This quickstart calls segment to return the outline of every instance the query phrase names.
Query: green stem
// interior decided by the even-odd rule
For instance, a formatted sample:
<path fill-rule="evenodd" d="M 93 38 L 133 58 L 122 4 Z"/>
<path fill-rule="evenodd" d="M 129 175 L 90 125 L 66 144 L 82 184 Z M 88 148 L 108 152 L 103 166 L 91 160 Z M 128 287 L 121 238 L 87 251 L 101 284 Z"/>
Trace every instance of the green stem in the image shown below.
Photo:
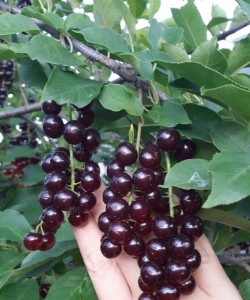
<path fill-rule="evenodd" d="M 74 161 L 73 149 L 73 145 L 71 144 L 69 144 L 70 160 L 71 179 L 71 191 L 74 191 L 75 183 L 75 176 L 74 172 L 75 168 Z M 72 120 L 72 112 L 71 105 L 72 104 L 68 103 L 68 109 L 69 115 L 69 119 Z"/>
<path fill-rule="evenodd" d="M 139 154 L 140 147 L 141 137 L 142 128 L 143 124 L 143 120 L 141 116 L 139 123 L 138 121 L 138 125 L 137 132 L 136 145 L 136 149 Z M 142 102 L 143 94 L 142 95 L 142 91 L 143 90 L 139 89 L 138 94 L 139 94 L 139 98 L 140 102 Z"/>
<path fill-rule="evenodd" d="M 169 206 L 170 216 L 173 217 L 174 217 L 174 206 L 173 193 L 173 189 L 171 185 L 168 189 Z M 168 153 L 166 151 L 166 164 L 167 174 L 170 170 L 171 168 L 171 163 L 170 158 Z"/>

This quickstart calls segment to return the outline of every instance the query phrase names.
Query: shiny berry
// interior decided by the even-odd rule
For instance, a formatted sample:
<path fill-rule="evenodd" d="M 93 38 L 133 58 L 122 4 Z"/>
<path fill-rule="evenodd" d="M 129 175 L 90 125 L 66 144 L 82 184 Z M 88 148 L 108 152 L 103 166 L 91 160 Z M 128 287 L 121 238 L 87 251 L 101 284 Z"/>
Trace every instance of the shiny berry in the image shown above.
<path fill-rule="evenodd" d="M 191 275 L 190 269 L 187 263 L 184 259 L 176 258 L 174 258 L 168 262 L 165 268 L 165 276 L 167 281 L 169 282 L 176 283 L 176 282 L 179 283 L 185 282 Z"/>
<path fill-rule="evenodd" d="M 171 283 L 166 282 L 161 285 L 160 286 L 157 290 L 156 292 L 157 300 L 176 300 L 178 299 L 180 295 L 180 291 L 179 290 L 176 286 L 171 284 Z"/>
<path fill-rule="evenodd" d="M 59 116 L 55 115 L 48 115 L 50 116 L 46 116 L 43 121 L 43 130 L 46 135 L 50 138 L 51 138 L 55 139 L 60 137 L 61 136 L 62 136 L 64 129 L 64 124 L 62 120 Z"/>
<path fill-rule="evenodd" d="M 148 191 L 152 190 L 155 186 L 156 182 L 155 175 L 153 171 L 147 168 L 140 168 L 136 170 L 133 175 L 133 183 L 136 188 L 142 191 Z"/>
<path fill-rule="evenodd" d="M 118 257 L 122 250 L 122 246 L 119 244 L 113 242 L 108 238 L 104 238 L 101 244 L 100 248 L 103 255 L 108 258 L 113 258 Z"/>
<path fill-rule="evenodd" d="M 157 286 L 162 283 L 164 279 L 164 275 L 162 267 L 158 264 L 154 262 L 147 262 L 149 263 L 145 263 L 141 268 L 141 272 L 140 274 L 142 281 L 151 286 Z"/>
<path fill-rule="evenodd" d="M 89 192 L 93 192 L 100 188 L 101 184 L 101 179 L 98 173 L 94 172 L 87 172 L 83 174 L 81 181 L 82 186 L 85 191 Z"/>
<path fill-rule="evenodd" d="M 203 222 L 200 217 L 193 215 L 189 215 L 191 216 L 186 216 L 181 226 L 180 232 L 187 235 L 188 236 L 195 240 L 196 240 L 202 235 L 204 230 L 204 226 Z"/>
<path fill-rule="evenodd" d="M 127 242 L 125 243 L 123 248 L 125 252 L 129 255 L 134 257 L 138 257 L 140 255 L 144 253 L 145 245 L 144 239 L 140 236 L 136 234 L 132 234 Z"/>
<path fill-rule="evenodd" d="M 180 135 L 178 131 L 172 128 L 164 128 L 157 133 L 156 140 L 158 147 L 165 151 L 170 152 L 174 151 L 181 140 Z"/>
<path fill-rule="evenodd" d="M 84 213 L 80 212 L 78 208 L 74 208 L 69 214 L 68 219 L 69 223 L 73 226 L 76 227 L 80 227 L 84 226 L 87 222 L 89 218 L 89 213 Z"/>
<path fill-rule="evenodd" d="M 190 191 L 186 191 L 181 197 L 180 200 L 180 204 L 185 214 L 192 214 L 190 215 L 197 213 L 200 209 L 202 205 L 202 199 L 199 194 L 196 191 L 192 190 L 188 190 Z"/>
<path fill-rule="evenodd" d="M 198 250 L 196 249 L 194 249 L 191 253 L 191 254 L 186 257 L 185 258 L 185 259 L 187 262 L 189 266 L 192 271 L 196 269 L 200 266 L 201 262 L 201 256 Z"/>
<path fill-rule="evenodd" d="M 54 195 L 54 207 L 60 210 L 64 211 L 68 211 L 74 207 L 76 203 L 76 194 L 71 191 L 67 189 L 63 189 L 59 191 Z"/>
<path fill-rule="evenodd" d="M 79 121 L 75 120 L 71 120 L 66 123 L 65 126 L 63 134 L 64 138 L 69 144 L 73 144 L 73 145 L 81 143 L 83 141 L 85 133 L 85 129 L 84 127 Z"/>
<path fill-rule="evenodd" d="M 107 231 L 107 235 L 109 238 L 113 243 L 122 244 L 126 243 L 129 239 L 131 231 L 131 230 L 129 226 L 126 222 L 122 221 L 113 221 L 110 225 Z"/>
<path fill-rule="evenodd" d="M 180 141 L 175 150 L 175 156 L 177 161 L 183 161 L 181 160 L 191 159 L 195 156 L 196 150 L 196 145 L 194 141 L 188 138 L 185 138 Z"/>
<path fill-rule="evenodd" d="M 41 233 L 29 232 L 24 237 L 23 241 L 25 248 L 31 251 L 39 250 L 43 242 Z"/>
<path fill-rule="evenodd" d="M 39 250 L 43 251 L 47 251 L 52 248 L 55 244 L 56 241 L 55 236 L 53 233 L 46 233 L 42 235 L 42 244 Z"/>
<path fill-rule="evenodd" d="M 114 175 L 111 180 L 111 186 L 112 190 L 113 190 L 119 194 L 126 196 L 131 190 L 132 188 L 132 180 L 129 174 L 122 172 L 124 173 L 119 173 Z"/>
<path fill-rule="evenodd" d="M 186 257 L 191 254 L 194 249 L 194 244 L 193 240 L 189 237 L 183 234 L 179 234 L 175 236 L 169 241 L 169 247 L 168 245 L 170 255 L 173 257 L 178 257 L 182 258 Z"/>
<path fill-rule="evenodd" d="M 121 198 L 115 198 L 111 200 L 106 204 L 106 211 L 107 215 L 111 221 L 120 220 L 122 220 L 128 217 L 129 213 L 129 205 L 127 201 L 125 199 Z"/>
<path fill-rule="evenodd" d="M 155 218 L 153 224 L 153 231 L 156 237 L 161 237 L 167 239 L 167 240 L 171 238 L 175 235 L 177 234 L 177 227 L 173 218 L 169 216 L 164 215 L 160 215 Z"/>
<path fill-rule="evenodd" d="M 126 142 L 122 142 L 124 143 L 119 144 L 117 148 L 116 149 L 116 153 L 115 151 L 116 158 L 122 165 L 127 166 L 128 166 L 136 162 L 137 158 L 137 152 L 135 148 L 132 144 Z"/>
<path fill-rule="evenodd" d="M 180 284 L 178 284 L 178 287 L 181 293 L 181 294 L 185 295 L 189 295 L 190 294 L 194 291 L 196 284 L 194 278 L 191 276 L 189 279 L 184 282 Z"/>
<path fill-rule="evenodd" d="M 67 180 L 66 176 L 61 172 L 57 171 L 54 171 L 50 173 L 45 177 L 44 184 L 46 188 L 46 189 L 55 194 L 56 193 L 61 190 L 66 186 Z"/>
<path fill-rule="evenodd" d="M 146 168 L 152 169 L 156 169 L 160 164 L 161 160 L 161 154 L 158 147 L 155 145 L 148 145 L 150 146 L 146 146 L 141 152 L 139 156 L 139 160 L 141 165 Z"/>
<path fill-rule="evenodd" d="M 54 100 L 47 100 L 42 103 L 42 109 L 45 114 L 50 115 L 58 115 L 61 111 L 61 107 L 62 109 L 61 105 L 57 104 Z"/>

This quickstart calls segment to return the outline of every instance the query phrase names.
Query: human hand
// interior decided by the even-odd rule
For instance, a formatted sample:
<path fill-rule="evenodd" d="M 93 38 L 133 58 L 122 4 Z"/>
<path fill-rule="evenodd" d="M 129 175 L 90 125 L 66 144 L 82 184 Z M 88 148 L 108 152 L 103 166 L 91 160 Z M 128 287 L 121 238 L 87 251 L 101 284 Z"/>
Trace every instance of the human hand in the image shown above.
<path fill-rule="evenodd" d="M 114 259 L 108 259 L 103 256 L 100 250 L 100 240 L 103 234 L 100 231 L 97 224 L 98 217 L 105 209 L 105 205 L 102 200 L 102 194 L 105 187 L 103 185 L 95 194 L 97 198 L 97 203 L 95 207 L 92 211 L 88 222 L 84 227 L 78 228 L 73 228 L 74 233 L 82 256 L 99 300 L 137 300 L 142 292 L 139 288 L 138 283 L 138 279 L 140 272 L 139 268 L 137 264 L 137 260 L 123 253 L 118 257 Z M 203 235 L 195 244 L 195 248 L 200 252 L 202 260 L 199 268 L 191 274 L 195 279 L 196 283 L 196 287 L 193 293 L 189 295 L 183 295 L 178 299 L 183 300 L 241 300 L 242 298 L 237 290 L 225 273 L 207 238 Z"/>

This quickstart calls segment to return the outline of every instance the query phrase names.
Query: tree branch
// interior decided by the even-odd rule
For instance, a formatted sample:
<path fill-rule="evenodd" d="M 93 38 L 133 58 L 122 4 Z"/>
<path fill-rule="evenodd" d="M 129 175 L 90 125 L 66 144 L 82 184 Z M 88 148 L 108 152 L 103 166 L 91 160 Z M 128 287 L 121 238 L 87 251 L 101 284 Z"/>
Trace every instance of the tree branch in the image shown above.
<path fill-rule="evenodd" d="M 29 105 L 16 108 L 10 110 L 2 111 L 0 113 L 0 119 L 4 119 L 12 117 L 14 117 L 29 113 L 41 110 L 41 104 L 39 103 L 35 103 L 33 104 L 29 104 Z"/>
<path fill-rule="evenodd" d="M 148 83 L 137 76 L 134 71 L 131 65 L 112 59 L 111 59 L 89 47 L 75 39 L 76 38 L 71 37 L 71 41 L 74 49 L 84 55 L 88 60 L 97 62 L 101 64 L 109 69 L 116 74 L 123 78 L 127 82 L 133 84 L 137 89 L 140 88 L 144 91 L 148 92 L 150 88 Z M 37 19 L 33 19 L 34 23 L 40 28 L 53 36 L 53 37 L 58 38 L 59 36 L 59 32 L 48 25 Z M 6 3 L 0 2 L 0 8 L 4 11 L 9 11 L 14 14 L 20 14 L 21 10 L 17 8 L 10 8 Z M 168 97 L 163 93 L 159 91 L 159 98 L 162 100 L 166 100 Z"/>
<path fill-rule="evenodd" d="M 236 264 L 238 265 L 245 264 L 250 262 L 250 255 L 248 254 L 238 254 L 234 256 L 228 255 L 218 255 L 218 257 L 221 263 L 224 264 Z"/>
<path fill-rule="evenodd" d="M 248 26 L 249 24 L 250 26 L 250 20 L 248 20 L 232 28 L 227 31 L 223 32 L 217 36 L 217 39 L 218 41 L 226 39 L 226 37 L 227 37 L 244 28 Z"/>

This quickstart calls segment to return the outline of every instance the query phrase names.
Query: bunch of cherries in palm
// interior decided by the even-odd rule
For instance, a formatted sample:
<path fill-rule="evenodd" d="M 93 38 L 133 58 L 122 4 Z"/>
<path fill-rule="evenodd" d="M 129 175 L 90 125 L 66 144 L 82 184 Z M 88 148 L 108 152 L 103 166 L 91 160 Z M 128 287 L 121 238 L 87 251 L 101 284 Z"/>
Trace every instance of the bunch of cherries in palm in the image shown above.
<path fill-rule="evenodd" d="M 202 206 L 202 200 L 199 194 L 194 190 L 182 191 L 179 203 L 174 204 L 171 209 L 175 213 L 170 215 L 168 193 L 160 186 L 164 183 L 165 171 L 161 165 L 164 152 L 174 156 L 177 161 L 193 158 L 195 154 L 196 148 L 194 141 L 190 139 L 181 137 L 178 131 L 172 128 L 164 128 L 157 133 L 155 142 L 148 142 L 139 154 L 131 143 L 124 142 L 118 145 L 115 152 L 115 158 L 107 165 L 107 174 L 110 179 L 110 185 L 103 191 L 103 200 L 106 205 L 106 209 L 99 217 L 98 224 L 99 228 L 104 234 L 101 240 L 101 251 L 106 258 L 115 258 L 123 251 L 137 260 L 140 271 L 138 283 L 142 293 L 138 300 L 153 300 L 178 299 L 181 293 L 185 295 L 191 293 L 195 287 L 195 281 L 191 274 L 201 263 L 200 253 L 194 248 L 194 243 L 203 233 L 204 226 L 202 221 L 196 214 Z"/>
<path fill-rule="evenodd" d="M 12 60 L 7 60 L 0 63 L 0 107 L 3 107 L 8 97 L 8 91 L 12 86 L 14 75 L 14 64 Z"/>
<path fill-rule="evenodd" d="M 53 100 L 48 100 L 42 103 L 42 108 L 46 116 L 43 121 L 43 129 L 45 134 L 52 139 L 57 139 L 61 137 L 69 144 L 69 149 L 64 147 L 58 147 L 51 153 L 45 155 L 41 162 L 42 168 L 46 174 L 44 182 L 44 189 L 39 195 L 39 202 L 43 209 L 36 231 L 27 233 L 24 238 L 24 244 L 26 248 L 32 251 L 37 250 L 45 251 L 51 249 L 55 243 L 55 233 L 64 221 L 64 212 L 68 212 L 68 220 L 71 225 L 76 226 L 82 226 L 87 222 L 90 211 L 96 203 L 96 198 L 93 193 L 101 186 L 100 171 L 98 164 L 90 160 L 93 152 L 100 143 L 100 136 L 97 130 L 90 127 L 94 120 L 94 114 L 89 105 L 80 109 L 75 107 L 77 114 L 77 119 L 64 122 L 60 114 L 62 107 Z M 72 169 L 76 161 L 85 164 L 80 168 L 76 168 Z"/>

